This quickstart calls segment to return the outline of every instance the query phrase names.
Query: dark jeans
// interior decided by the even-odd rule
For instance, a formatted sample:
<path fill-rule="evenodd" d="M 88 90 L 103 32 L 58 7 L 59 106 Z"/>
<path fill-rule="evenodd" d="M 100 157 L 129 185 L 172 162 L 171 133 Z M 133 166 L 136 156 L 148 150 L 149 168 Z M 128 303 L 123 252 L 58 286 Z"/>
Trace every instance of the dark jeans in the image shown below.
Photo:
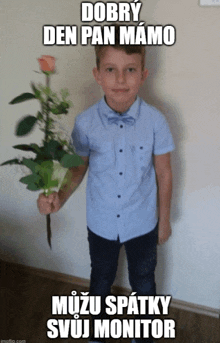
<path fill-rule="evenodd" d="M 129 281 L 133 292 L 137 292 L 137 295 L 156 295 L 155 273 L 155 269 L 157 261 L 157 251 L 158 229 L 158 224 L 154 230 L 147 234 L 130 240 L 124 243 L 128 263 Z M 102 308 L 104 308 L 104 298 L 111 293 L 111 287 L 115 278 L 117 269 L 119 252 L 122 245 L 119 241 L 111 241 L 103 238 L 95 234 L 88 228 L 88 237 L 91 261 L 91 270 L 90 295 L 101 295 L 103 301 Z M 152 339 L 146 339 L 138 340 L 135 341 L 143 343 L 152 342 Z M 101 313 L 101 318 L 105 317 L 105 313 Z M 141 318 L 150 318 L 148 315 Z"/>

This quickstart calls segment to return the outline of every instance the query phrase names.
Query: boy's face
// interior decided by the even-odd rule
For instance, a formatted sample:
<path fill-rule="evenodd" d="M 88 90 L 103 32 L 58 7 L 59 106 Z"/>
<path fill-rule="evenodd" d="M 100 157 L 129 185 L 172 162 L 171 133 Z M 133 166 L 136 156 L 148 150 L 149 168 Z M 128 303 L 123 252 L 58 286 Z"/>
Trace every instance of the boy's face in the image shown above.
<path fill-rule="evenodd" d="M 118 112 L 123 112 L 127 110 L 134 102 L 136 98 L 138 92 L 144 81 L 148 75 L 148 70 L 142 68 L 142 56 L 136 53 L 128 55 L 125 51 L 117 49 L 113 47 L 107 47 L 103 49 L 103 51 L 100 60 L 100 69 L 94 68 L 93 70 L 93 74 L 97 82 L 102 88 L 105 94 L 106 100 L 109 106 L 113 109 Z"/>

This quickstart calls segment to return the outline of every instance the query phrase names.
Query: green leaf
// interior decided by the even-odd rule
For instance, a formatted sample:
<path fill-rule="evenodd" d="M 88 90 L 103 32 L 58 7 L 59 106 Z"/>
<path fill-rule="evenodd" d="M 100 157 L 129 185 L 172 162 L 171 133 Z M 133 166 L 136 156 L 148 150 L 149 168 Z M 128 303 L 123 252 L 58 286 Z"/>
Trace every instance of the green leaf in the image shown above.
<path fill-rule="evenodd" d="M 62 105 L 64 109 L 68 109 L 70 107 L 68 102 L 61 102 L 61 106 Z"/>
<path fill-rule="evenodd" d="M 1 164 L 0 166 L 8 165 L 17 164 L 22 164 L 22 162 L 21 162 L 17 159 L 13 159 L 9 160 Z"/>
<path fill-rule="evenodd" d="M 80 156 L 76 154 L 72 155 L 68 154 L 65 154 L 61 160 L 60 162 L 63 167 L 66 168 L 70 168 L 78 166 L 82 164 L 84 164 L 84 162 Z"/>
<path fill-rule="evenodd" d="M 53 161 L 51 160 L 47 161 L 43 161 L 41 164 L 37 164 L 36 168 L 36 172 L 38 172 L 41 177 L 45 180 L 49 177 L 47 176 L 51 176 L 53 172 Z"/>
<path fill-rule="evenodd" d="M 34 191 L 36 191 L 42 189 L 43 189 L 44 185 L 43 181 L 42 181 L 40 176 L 38 174 L 34 173 L 27 176 L 21 178 L 20 181 L 21 182 L 25 184 L 27 184 L 27 189 Z"/>
<path fill-rule="evenodd" d="M 33 91 L 36 99 L 38 99 L 42 100 L 41 93 L 42 92 L 38 89 L 37 88 L 33 82 L 32 81 L 31 86 Z"/>
<path fill-rule="evenodd" d="M 43 90 L 45 94 L 45 95 L 49 96 L 51 94 L 51 90 L 50 87 L 46 86 L 46 88 L 45 86 Z"/>
<path fill-rule="evenodd" d="M 52 187 L 57 187 L 58 185 L 58 180 L 54 180 L 53 177 L 53 161 L 43 161 L 37 168 L 37 172 L 41 179 L 43 184 L 43 188 L 46 189 L 48 189 Z"/>
<path fill-rule="evenodd" d="M 26 144 L 17 145 L 13 146 L 13 148 L 25 151 L 31 151 L 35 153 L 40 153 L 40 151 L 41 151 L 39 146 L 38 145 L 33 143 L 33 144 L 28 145 Z"/>
<path fill-rule="evenodd" d="M 44 144 L 45 153 L 53 159 L 55 160 L 59 160 L 61 151 L 62 151 L 62 146 L 60 142 L 52 139 L 47 143 L 46 141 Z"/>
<path fill-rule="evenodd" d="M 42 119 L 43 121 L 43 116 L 41 112 L 39 110 L 37 113 L 37 119 L 41 121 Z"/>
<path fill-rule="evenodd" d="M 53 168 L 53 161 L 51 160 L 47 161 L 42 162 L 38 167 L 41 169 L 50 170 L 54 169 Z"/>
<path fill-rule="evenodd" d="M 37 147 L 40 149 L 39 150 L 38 152 L 36 147 L 36 151 L 37 155 L 36 157 L 34 161 L 35 161 L 40 165 L 42 162 L 47 161 L 53 160 L 53 156 L 49 153 L 49 149 L 46 149 L 45 145 L 41 147 Z"/>
<path fill-rule="evenodd" d="M 39 166 L 40 165 L 32 160 L 34 159 L 29 159 L 23 158 L 22 163 L 24 165 L 27 167 L 34 173 L 38 170 Z"/>
<path fill-rule="evenodd" d="M 22 177 L 19 181 L 25 184 L 36 183 L 38 183 L 40 179 L 39 175 L 38 175 L 34 173 L 27 176 L 23 177 Z"/>
<path fill-rule="evenodd" d="M 32 191 L 37 191 L 43 188 L 39 186 L 41 185 L 39 185 L 34 183 L 30 183 L 29 185 L 28 183 L 27 189 L 28 189 Z"/>
<path fill-rule="evenodd" d="M 47 154 L 42 152 L 38 154 L 37 154 L 36 158 L 33 160 L 39 165 L 43 163 L 43 162 L 53 160 L 51 156 L 45 155 Z"/>
<path fill-rule="evenodd" d="M 8 103 L 11 104 L 15 104 L 23 102 L 29 100 L 36 98 L 34 94 L 30 93 L 24 93 L 16 97 L 10 102 Z"/>
<path fill-rule="evenodd" d="M 17 124 L 16 131 L 16 135 L 18 136 L 22 136 L 26 135 L 32 131 L 37 121 L 37 118 L 33 116 L 30 115 L 25 117 Z"/>
<path fill-rule="evenodd" d="M 59 180 L 50 180 L 52 179 L 48 180 L 48 182 L 46 186 L 45 184 L 45 188 L 49 188 L 47 189 L 51 188 L 58 187 L 59 182 L 57 181 Z"/>
<path fill-rule="evenodd" d="M 35 151 L 33 152 L 40 153 L 41 153 L 41 149 L 37 144 L 33 143 L 30 144 L 31 148 Z"/>
<path fill-rule="evenodd" d="M 66 114 L 68 113 L 67 109 L 69 108 L 69 104 L 66 102 L 61 102 L 59 105 L 55 106 L 54 105 L 51 109 L 51 112 L 56 115 L 61 114 Z"/>
<path fill-rule="evenodd" d="M 13 146 L 13 148 L 25 151 L 34 151 L 32 147 L 30 145 L 22 144 L 21 145 L 17 145 Z"/>
<path fill-rule="evenodd" d="M 48 100 L 48 101 L 54 103 L 54 101 L 49 95 Z"/>
<path fill-rule="evenodd" d="M 64 156 L 65 154 L 66 156 L 66 151 L 61 148 L 62 149 L 58 149 L 56 152 L 55 159 L 56 160 L 60 162 Z"/>
<path fill-rule="evenodd" d="M 34 93 L 36 93 L 37 89 L 35 86 L 35 85 L 32 81 L 31 83 L 31 87 Z"/>

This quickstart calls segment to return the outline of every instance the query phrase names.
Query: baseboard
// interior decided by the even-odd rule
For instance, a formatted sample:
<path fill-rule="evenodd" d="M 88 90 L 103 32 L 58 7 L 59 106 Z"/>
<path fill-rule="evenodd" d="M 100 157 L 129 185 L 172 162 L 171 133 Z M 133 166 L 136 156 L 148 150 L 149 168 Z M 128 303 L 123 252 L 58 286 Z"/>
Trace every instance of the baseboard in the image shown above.
<path fill-rule="evenodd" d="M 196 304 L 183 301 L 175 299 L 172 299 L 171 303 L 171 307 L 176 308 L 182 310 L 188 311 L 196 313 L 213 317 L 218 318 L 220 318 L 220 312 L 216 309 L 214 309 L 210 307 L 203 306 Z"/>
<path fill-rule="evenodd" d="M 74 284 L 83 288 L 85 291 L 89 289 L 89 285 L 90 281 L 87 279 L 69 275 L 53 271 L 38 268 L 9 262 L 4 261 L 0 260 L 1 265 L 8 264 L 13 265 L 13 268 L 18 268 L 21 270 L 27 271 L 40 277 L 48 278 L 52 279 L 56 281 L 62 281 L 62 282 Z M 197 313 L 203 315 L 219 318 L 220 315 L 218 310 L 208 307 L 175 299 L 172 299 L 171 303 L 171 307 L 186 311 Z M 132 291 L 130 289 L 117 286 L 113 286 L 112 289 L 113 294 L 118 294 L 129 295 Z"/>

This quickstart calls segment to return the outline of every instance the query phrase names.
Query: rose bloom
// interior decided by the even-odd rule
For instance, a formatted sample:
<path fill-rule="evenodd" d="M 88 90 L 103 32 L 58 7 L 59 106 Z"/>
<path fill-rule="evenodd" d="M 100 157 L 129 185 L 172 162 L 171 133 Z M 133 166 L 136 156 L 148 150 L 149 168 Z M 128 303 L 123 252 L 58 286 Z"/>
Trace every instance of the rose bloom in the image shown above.
<path fill-rule="evenodd" d="M 55 68 L 55 58 L 49 55 L 44 55 L 40 58 L 38 58 L 38 61 L 40 65 L 40 69 L 44 72 L 54 72 Z"/>

